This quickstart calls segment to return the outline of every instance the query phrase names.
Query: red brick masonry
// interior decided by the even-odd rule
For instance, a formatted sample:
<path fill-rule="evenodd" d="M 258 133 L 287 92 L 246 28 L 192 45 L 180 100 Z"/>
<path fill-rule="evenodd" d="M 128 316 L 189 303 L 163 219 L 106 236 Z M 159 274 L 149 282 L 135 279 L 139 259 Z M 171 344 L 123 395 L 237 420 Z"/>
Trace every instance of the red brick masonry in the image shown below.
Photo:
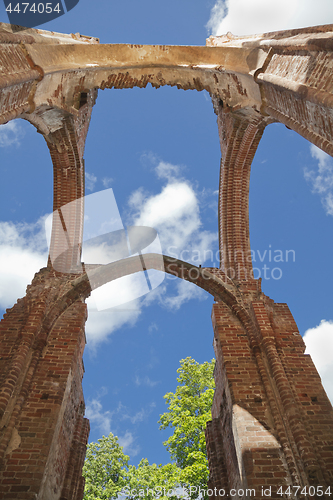
<path fill-rule="evenodd" d="M 209 494 L 212 498 L 329 498 L 333 493 L 333 412 L 311 358 L 304 354 L 304 344 L 286 304 L 276 304 L 261 292 L 260 281 L 253 280 L 250 252 L 248 205 L 250 167 L 265 126 L 277 120 L 333 156 L 333 26 L 322 26 L 247 37 L 211 37 L 205 47 L 118 45 L 99 45 L 97 39 L 78 35 L 66 35 L 31 29 L 17 32 L 10 26 L 0 22 L 0 124 L 19 117 L 30 121 L 47 141 L 54 169 L 54 211 L 75 200 L 67 221 L 67 240 L 63 239 L 64 223 L 60 215 L 52 231 L 50 255 L 60 255 L 62 273 L 53 269 L 49 258 L 48 266 L 37 273 L 25 296 L 7 311 L 0 326 L 0 500 L 82 500 L 84 487 L 82 468 L 90 425 L 84 417 L 84 402 L 81 383 L 84 372 L 82 358 L 85 342 L 86 299 L 91 291 L 88 277 L 80 261 L 83 225 L 84 168 L 83 151 L 97 89 L 174 85 L 183 89 L 207 90 L 211 94 L 217 118 L 222 154 L 219 199 L 219 226 L 221 269 L 203 269 L 166 257 L 162 260 L 165 271 L 192 282 L 210 292 L 215 300 L 213 310 L 214 344 L 217 362 L 215 371 L 216 389 L 212 411 L 212 421 L 207 424 L 206 437 L 210 471 Z M 141 260 L 134 258 L 94 269 L 95 286 L 142 269 Z M 151 254 L 143 257 L 146 268 L 162 269 L 160 258 Z"/>

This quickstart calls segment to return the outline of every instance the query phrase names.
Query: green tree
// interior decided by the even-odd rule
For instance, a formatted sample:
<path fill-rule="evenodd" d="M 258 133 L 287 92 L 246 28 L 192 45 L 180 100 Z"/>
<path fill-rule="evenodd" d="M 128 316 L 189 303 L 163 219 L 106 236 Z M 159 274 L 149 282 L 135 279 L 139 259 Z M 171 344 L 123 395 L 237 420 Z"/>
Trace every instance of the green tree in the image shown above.
<path fill-rule="evenodd" d="M 83 475 L 85 478 L 84 500 L 109 500 L 113 498 L 117 498 L 118 494 L 127 484 L 127 472 L 129 457 L 123 453 L 123 449 L 118 442 L 118 438 L 111 433 L 107 437 L 103 436 L 96 444 L 95 442 L 88 444 L 87 449 L 86 457 L 83 469 Z"/>
<path fill-rule="evenodd" d="M 176 371 L 179 375 L 177 379 L 178 384 L 175 393 L 167 393 L 164 397 L 169 410 L 160 416 L 160 429 L 173 428 L 173 433 L 164 444 L 170 453 L 171 463 L 164 465 L 149 464 L 148 459 L 142 459 L 137 467 L 128 465 L 129 458 L 123 452 L 117 440 L 112 434 L 88 445 L 87 455 L 83 473 L 86 479 L 86 483 L 84 500 L 104 500 L 118 497 L 118 493 L 122 490 L 129 500 L 139 500 L 144 497 L 148 500 L 154 500 L 155 498 L 173 500 L 179 497 L 181 493 L 177 488 L 185 488 L 193 499 L 206 497 L 200 491 L 207 490 L 207 483 L 209 474 L 204 431 L 208 420 L 210 420 L 214 389 L 213 373 L 215 360 L 201 364 L 189 357 L 180 361 L 180 368 Z M 170 491 L 174 492 L 173 496 Z"/>
<path fill-rule="evenodd" d="M 199 488 L 206 489 L 209 474 L 205 438 L 205 432 L 206 422 L 210 420 L 215 385 L 213 375 L 215 360 L 201 364 L 189 357 L 180 361 L 180 368 L 176 371 L 179 375 L 177 379 L 178 384 L 175 393 L 167 393 L 164 397 L 168 406 L 168 411 L 161 416 L 159 422 L 161 424 L 160 429 L 173 428 L 174 432 L 164 444 L 170 453 L 171 460 L 175 462 L 180 470 L 180 482 L 185 487 L 190 485 L 197 488 L 191 496 L 195 498 Z"/>
<path fill-rule="evenodd" d="M 136 500 L 144 498 L 148 500 L 154 500 L 158 497 L 161 500 L 174 500 L 179 497 L 175 494 L 173 494 L 180 483 L 180 470 L 175 463 L 171 463 L 164 465 L 149 464 L 148 459 L 142 459 L 137 467 L 133 466 L 130 466 L 128 472 L 128 486 L 122 492 L 127 495 L 129 500 Z"/>

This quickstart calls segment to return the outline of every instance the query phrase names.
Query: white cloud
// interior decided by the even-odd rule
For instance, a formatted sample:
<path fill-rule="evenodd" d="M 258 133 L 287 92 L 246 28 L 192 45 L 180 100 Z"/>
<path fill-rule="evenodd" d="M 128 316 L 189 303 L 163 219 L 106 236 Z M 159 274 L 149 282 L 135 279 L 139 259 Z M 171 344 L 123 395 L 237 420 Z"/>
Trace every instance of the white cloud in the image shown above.
<path fill-rule="evenodd" d="M 327 164 L 331 158 L 329 155 L 319 148 L 312 144 L 311 143 L 310 148 L 311 156 L 317 160 L 318 160 L 318 163 L 319 171 L 325 170 L 327 166 Z"/>
<path fill-rule="evenodd" d="M 303 338 L 306 345 L 306 353 L 311 355 L 313 361 L 321 377 L 323 385 L 329 398 L 333 405 L 333 321 L 322 320 L 318 326 L 307 330 Z"/>
<path fill-rule="evenodd" d="M 139 446 L 135 444 L 136 438 L 134 434 L 130 430 L 126 429 L 124 433 L 120 431 L 118 426 L 120 421 L 128 421 L 133 425 L 139 424 L 147 419 L 157 405 L 153 402 L 146 406 L 146 408 L 142 408 L 138 411 L 133 413 L 125 406 L 120 401 L 114 411 L 104 411 L 103 406 L 100 399 L 107 394 L 107 389 L 102 387 L 98 392 L 96 397 L 87 402 L 85 415 L 90 421 L 91 425 L 105 435 L 107 435 L 111 432 L 118 436 L 119 444 L 123 447 L 124 452 L 136 457 L 140 450 Z"/>
<path fill-rule="evenodd" d="M 136 301 L 125 305 L 123 309 L 121 307 L 99 311 L 95 307 L 93 298 L 87 298 L 88 312 L 88 319 L 86 323 L 86 334 L 88 346 L 93 352 L 97 344 L 105 340 L 110 335 L 124 326 L 132 327 L 137 321 L 141 313 L 139 301 Z"/>
<path fill-rule="evenodd" d="M 147 418 L 152 412 L 156 406 L 157 405 L 153 402 L 149 404 L 147 408 L 142 408 L 137 412 L 133 415 L 132 415 L 128 412 L 127 408 L 120 403 L 118 406 L 117 412 L 121 414 L 121 418 L 124 420 L 130 420 L 130 421 L 133 425 L 141 422 L 147 419 Z"/>
<path fill-rule="evenodd" d="M 132 457 L 137 456 L 141 448 L 137 445 L 135 445 L 135 441 L 136 439 L 130 431 L 126 431 L 124 435 L 122 436 L 118 436 L 119 445 L 123 447 L 123 449 L 124 453 L 129 455 Z"/>
<path fill-rule="evenodd" d="M 218 0 L 212 9 L 210 18 L 206 26 L 212 35 L 221 35 L 230 32 L 236 35 L 243 35 L 258 34 L 272 31 L 276 31 L 332 23 L 333 19 L 333 5 L 332 0 L 318 0 L 314 3 L 313 0 L 266 0 Z"/>
<path fill-rule="evenodd" d="M 15 224 L 11 222 L 0 222 L 0 307 L 5 309 L 14 305 L 18 298 L 25 295 L 27 285 L 31 282 L 36 272 L 47 264 L 47 256 L 46 241 L 44 227 L 44 218 L 42 218 L 34 224 L 29 224 L 25 223 Z"/>
<path fill-rule="evenodd" d="M 160 161 L 155 169 L 158 177 L 162 179 L 166 179 L 170 182 L 174 182 L 179 177 L 181 168 L 177 165 L 173 165 L 169 163 L 161 161 Z"/>
<path fill-rule="evenodd" d="M 92 191 L 94 190 L 95 185 L 97 181 L 97 177 L 93 174 L 89 174 L 88 172 L 85 172 L 85 186 L 87 190 Z"/>
<path fill-rule="evenodd" d="M 111 418 L 112 414 L 108 411 L 104 411 L 100 400 L 97 398 L 89 401 L 86 406 L 85 416 L 89 419 L 91 424 L 97 427 L 103 435 L 108 435 L 111 431 Z"/>
<path fill-rule="evenodd" d="M 318 162 L 318 171 L 304 169 L 304 176 L 307 181 L 312 184 L 313 192 L 319 194 L 324 208 L 327 215 L 333 215 L 333 158 L 314 145 L 310 145 L 311 156 Z"/>
<path fill-rule="evenodd" d="M 202 230 L 199 206 L 199 197 L 189 182 L 179 177 L 180 167 L 163 162 L 159 162 L 155 169 L 158 176 L 168 181 L 159 194 L 149 195 L 141 188 L 132 193 L 129 202 L 132 212 L 132 218 L 135 225 L 152 227 L 157 230 L 162 246 L 163 252 L 174 257 L 199 264 L 204 262 L 203 258 L 207 250 L 211 249 L 213 243 L 217 241 L 217 234 Z M 181 256 L 186 254 L 187 258 Z"/>
<path fill-rule="evenodd" d="M 199 217 L 199 209 L 196 196 L 192 188 L 186 182 L 174 182 L 165 186 L 160 193 L 145 199 L 141 199 L 140 214 L 135 221 L 135 225 L 140 225 L 154 227 L 158 232 L 163 246 L 170 245 L 182 247 L 193 233 L 198 230 L 201 224 Z M 134 206 L 133 198 L 129 202 Z M 138 199 L 135 195 L 134 199 Z"/>
<path fill-rule="evenodd" d="M 216 232 L 202 231 L 199 206 L 199 195 L 189 182 L 179 177 L 181 168 L 179 166 L 160 161 L 153 157 L 156 164 L 155 170 L 159 178 L 166 179 L 167 183 L 158 195 L 148 195 L 142 188 L 134 192 L 129 200 L 129 204 L 132 209 L 134 224 L 153 227 L 157 230 L 162 246 L 163 253 L 178 259 L 193 263 L 197 265 L 202 264 L 209 259 L 208 266 L 215 266 L 213 249 L 218 237 Z M 168 281 L 177 279 L 168 275 L 164 284 L 153 290 L 146 298 L 143 304 L 148 305 L 157 300 L 162 306 L 176 311 L 186 302 L 193 299 L 203 300 L 208 296 L 200 289 L 194 285 L 180 280 L 175 281 L 176 285 L 176 295 L 168 296 Z"/>
<path fill-rule="evenodd" d="M 194 299 L 203 300 L 207 299 L 208 295 L 206 292 L 192 283 L 183 280 L 179 280 L 177 283 L 177 295 L 173 296 L 168 296 L 164 298 L 165 305 L 171 310 L 177 310 L 185 303 L 189 301 Z"/>
<path fill-rule="evenodd" d="M 113 178 L 105 177 L 102 180 L 103 185 L 105 188 L 109 188 L 110 186 L 113 182 Z"/>
<path fill-rule="evenodd" d="M 135 423 L 141 422 L 145 419 L 146 413 L 144 409 L 142 409 L 134 415 L 132 417 L 128 415 L 124 415 L 124 417 L 122 418 L 126 419 L 128 418 L 131 422 L 133 424 L 137 424 Z"/>
<path fill-rule="evenodd" d="M 152 322 L 148 328 L 149 333 L 153 333 L 154 329 L 156 331 L 158 331 L 159 328 L 158 327 L 156 323 L 154 321 L 153 324 Z"/>
<path fill-rule="evenodd" d="M 91 400 L 86 404 L 85 416 L 89 419 L 91 426 L 97 428 L 99 432 L 106 436 L 113 432 L 113 434 L 118 436 L 119 445 L 123 447 L 124 453 L 128 453 L 132 456 L 136 456 L 140 450 L 139 446 L 135 445 L 135 441 L 136 439 L 130 431 L 127 429 L 123 435 L 114 429 L 111 429 L 112 418 L 115 417 L 120 416 L 123 421 L 127 417 L 128 417 L 133 424 L 144 420 L 146 414 L 144 410 L 141 410 L 131 417 L 127 415 L 127 409 L 119 402 L 118 407 L 113 411 L 104 411 L 100 399 L 107 394 L 107 389 L 103 386 L 98 392 L 97 396 Z"/>
<path fill-rule="evenodd" d="M 17 122 L 13 120 L 5 124 L 0 125 L 0 147 L 16 146 L 20 146 L 20 141 L 24 134 L 23 130 Z"/>
<path fill-rule="evenodd" d="M 199 205 L 199 196 L 189 182 L 179 177 L 181 167 L 157 160 L 153 155 L 147 154 L 144 159 L 157 163 L 155 170 L 158 177 L 167 181 L 159 194 L 149 194 L 142 187 L 132 193 L 129 199 L 129 204 L 131 211 L 131 224 L 138 226 L 147 226 L 155 228 L 161 241 L 163 253 L 169 254 L 176 258 L 197 264 L 202 263 L 207 259 L 211 260 L 208 265 L 216 265 L 212 248 L 217 240 L 217 234 L 201 230 L 201 224 Z M 177 280 L 176 287 L 176 295 L 168 296 L 168 287 L 164 285 L 156 288 L 147 295 L 140 306 L 148 306 L 156 301 L 171 310 L 177 310 L 186 302 L 193 299 L 204 300 L 207 296 L 202 290 L 187 282 Z M 97 330 L 92 328 L 87 332 L 91 339 L 102 340 L 107 332 L 108 319 L 106 319 Z M 114 326 L 114 330 L 123 322 L 133 324 L 142 310 L 138 308 L 136 317 L 134 312 L 129 316 L 124 315 L 123 319 L 119 318 Z"/>
<path fill-rule="evenodd" d="M 147 368 L 150 369 L 152 369 L 160 364 L 160 360 L 156 353 L 155 349 L 152 346 L 150 349 L 150 357 L 148 365 L 147 363 Z"/>
<path fill-rule="evenodd" d="M 217 0 L 213 7 L 211 11 L 210 18 L 206 25 L 206 27 L 211 34 L 216 35 L 221 34 L 219 28 L 220 25 L 227 15 L 228 11 L 226 3 L 226 1 L 222 0 Z"/>
<path fill-rule="evenodd" d="M 141 386 L 142 385 L 150 387 L 154 387 L 160 383 L 159 381 L 153 381 L 147 376 L 140 378 L 137 374 L 135 378 L 135 383 L 137 386 Z"/>

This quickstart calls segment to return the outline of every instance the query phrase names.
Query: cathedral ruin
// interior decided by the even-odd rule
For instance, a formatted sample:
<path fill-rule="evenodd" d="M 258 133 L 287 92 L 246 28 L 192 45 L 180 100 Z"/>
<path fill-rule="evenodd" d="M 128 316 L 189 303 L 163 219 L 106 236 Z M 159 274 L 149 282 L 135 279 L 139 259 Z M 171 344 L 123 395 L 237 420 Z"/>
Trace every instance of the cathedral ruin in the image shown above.
<path fill-rule="evenodd" d="M 18 117 L 29 121 L 46 140 L 54 167 L 54 212 L 61 214 L 61 208 L 74 201 L 65 229 L 61 215 L 53 226 L 50 251 L 62 258 L 63 270 L 55 269 L 51 262 L 36 274 L 24 297 L 6 312 L 0 326 L 0 497 L 9 500 L 82 500 L 84 487 L 82 471 L 90 424 L 84 417 L 84 401 L 81 384 L 83 375 L 82 356 L 85 344 L 86 299 L 92 291 L 86 269 L 80 266 L 83 224 L 84 170 L 83 153 L 90 120 L 98 89 L 172 85 L 185 90 L 207 90 L 213 99 L 221 145 L 221 165 L 218 214 L 221 268 L 195 268 L 190 264 L 163 256 L 162 262 L 155 254 L 144 255 L 145 269 L 165 270 L 202 287 L 214 297 L 213 313 L 214 345 L 217 362 L 215 372 L 216 387 L 211 420 L 207 425 L 206 438 L 210 472 L 209 488 L 216 492 L 212 498 L 220 498 L 217 492 L 255 488 L 266 498 L 263 488 L 274 487 L 269 498 L 330 498 L 327 487 L 333 488 L 333 411 L 310 356 L 304 354 L 305 346 L 287 304 L 275 303 L 261 291 L 260 281 L 253 278 L 252 265 L 247 257 L 250 253 L 248 201 L 251 164 L 265 127 L 274 122 L 281 122 L 333 157 L 333 26 L 329 25 L 243 37 L 210 37 L 204 47 L 100 44 L 95 38 L 78 35 L 67 35 L 35 29 L 15 30 L 11 25 L 0 23 L 0 125 Z M 96 268 L 96 286 L 143 269 L 139 259 L 135 257 Z M 282 495 L 276 491 L 282 485 Z"/>

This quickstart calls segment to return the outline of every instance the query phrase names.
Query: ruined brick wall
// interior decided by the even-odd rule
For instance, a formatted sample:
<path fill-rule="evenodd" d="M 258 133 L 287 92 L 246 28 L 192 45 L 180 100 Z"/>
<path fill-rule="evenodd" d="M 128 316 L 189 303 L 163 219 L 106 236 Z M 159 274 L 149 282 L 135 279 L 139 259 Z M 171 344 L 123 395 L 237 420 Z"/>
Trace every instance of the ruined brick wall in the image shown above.
<path fill-rule="evenodd" d="M 212 422 L 207 425 L 207 448 L 211 473 L 209 487 L 230 491 L 231 487 L 238 491 L 252 488 L 256 490 L 256 498 L 264 498 L 260 488 L 272 487 L 271 498 L 282 498 L 276 493 L 281 485 L 284 492 L 289 485 L 302 487 L 319 486 L 325 491 L 333 482 L 333 410 L 321 383 L 320 378 L 310 356 L 304 354 L 305 346 L 290 312 L 286 304 L 275 304 L 261 293 L 253 294 L 241 314 L 237 307 L 230 308 L 219 302 L 213 305 L 214 348 L 217 362 L 215 371 L 216 389 L 212 411 Z M 240 494 L 233 497 L 240 498 Z"/>
<path fill-rule="evenodd" d="M 261 43 L 270 45 L 269 53 L 262 67 L 256 71 L 255 80 L 259 83 L 262 99 L 261 116 L 250 115 L 244 110 L 232 108 L 217 99 L 213 99 L 218 124 L 222 156 L 219 199 L 219 229 L 221 258 L 221 271 L 234 280 L 236 304 L 217 301 L 213 308 L 214 346 L 217 362 L 215 372 L 216 389 L 212 411 L 212 421 L 207 424 L 206 436 L 210 473 L 209 488 L 231 497 L 241 499 L 248 489 L 255 490 L 256 498 L 266 498 L 268 491 L 271 498 L 281 498 L 278 488 L 282 486 L 283 497 L 290 497 L 287 488 L 300 487 L 297 498 L 304 487 L 305 497 L 310 498 L 309 487 L 314 486 L 319 498 L 333 480 L 333 410 L 309 355 L 304 355 L 305 346 L 289 309 L 285 304 L 276 304 L 260 292 L 259 282 L 253 280 L 250 250 L 248 212 L 248 195 L 250 166 L 265 126 L 275 120 L 282 122 L 332 155 L 332 78 L 328 76 L 332 67 L 332 46 L 328 34 L 333 27 L 319 27 L 263 35 Z M 228 35 L 209 39 L 209 45 L 217 46 L 258 43 L 256 37 L 235 37 Z M 318 31 L 322 35 L 316 40 Z"/>
<path fill-rule="evenodd" d="M 206 437 L 210 471 L 209 488 L 230 498 L 242 498 L 248 488 L 248 496 L 254 495 L 258 498 L 281 498 L 280 492 L 286 492 L 289 485 L 293 494 L 298 486 L 309 499 L 309 486 L 319 487 L 318 495 L 333 483 L 333 410 L 309 355 L 304 355 L 305 346 L 290 311 L 285 304 L 276 304 L 261 292 L 259 282 L 253 279 L 249 237 L 248 198 L 250 167 L 265 126 L 271 122 L 272 117 L 251 118 L 225 108 L 218 100 L 214 100 L 222 152 L 219 201 L 219 227 L 221 259 L 221 271 L 233 280 L 236 302 L 218 301 L 213 306 L 214 347 L 217 361 L 215 372 L 216 389 L 212 411 L 212 421 L 207 424 Z M 308 105 L 304 100 L 292 98 L 295 107 L 307 109 Z M 304 119 L 309 116 L 303 111 L 297 118 Z M 280 94 L 286 99 L 290 99 L 290 92 Z M 283 62 L 288 59 L 284 53 Z"/>
<path fill-rule="evenodd" d="M 0 497 L 9 499 L 82 500 L 84 485 L 82 470 L 89 431 L 89 421 L 83 417 L 85 409 L 82 388 L 83 367 L 82 358 L 85 341 L 84 326 L 86 318 L 86 307 L 83 301 L 89 293 L 88 288 L 83 295 L 75 292 L 73 297 L 71 282 L 77 278 L 77 274 L 69 274 L 74 267 L 79 272 L 83 219 L 84 173 L 83 152 L 92 109 L 96 98 L 96 91 L 92 90 L 84 93 L 84 99 L 79 99 L 84 89 L 77 88 L 77 107 L 72 109 L 53 109 L 47 106 L 35 111 L 33 100 L 37 83 L 42 77 L 42 70 L 36 67 L 25 51 L 25 44 L 35 44 L 39 36 L 35 30 L 30 30 L 34 35 L 15 35 L 8 33 L 0 33 L 0 65 L 8 70 L 6 78 L 0 79 L 0 121 L 5 121 L 19 115 L 31 122 L 44 137 L 49 148 L 54 169 L 54 211 L 60 214 L 62 208 L 72 202 L 66 218 L 67 225 L 66 230 L 70 245 L 64 236 L 61 216 L 54 220 L 51 242 L 50 256 L 60 256 L 60 267 L 63 273 L 53 271 L 50 260 L 48 269 L 41 270 L 28 288 L 26 296 L 7 312 L 0 324 L 0 367 L 1 371 L 0 414 Z M 64 36 L 67 42 L 74 39 Z"/>
<path fill-rule="evenodd" d="M 326 486 L 332 484 L 333 450 L 332 409 L 310 357 L 304 355 L 304 345 L 286 305 L 274 303 L 261 292 L 260 283 L 252 278 L 248 218 L 248 199 L 250 166 L 265 126 L 275 121 L 280 121 L 332 155 L 333 133 L 332 25 L 239 38 L 228 35 L 209 39 L 206 47 L 111 45 L 100 46 L 94 38 L 52 33 L 45 38 L 39 29 L 13 34 L 10 26 L 0 23 L 0 124 L 18 116 L 30 121 L 46 139 L 54 166 L 54 210 L 57 215 L 53 228 L 48 266 L 36 275 L 24 298 L 8 311 L 0 325 L 0 496 L 10 500 L 82 500 L 84 484 L 81 474 L 89 428 L 84 412 L 82 389 L 85 309 L 84 301 L 91 291 L 87 275 L 80 262 L 83 222 L 84 169 L 83 150 L 97 88 L 124 88 L 169 85 L 184 89 L 207 90 L 212 96 L 217 117 L 222 152 L 219 205 L 219 226 L 222 269 L 199 269 L 189 264 L 165 257 L 162 263 L 166 272 L 195 283 L 213 295 L 216 302 L 213 308 L 214 344 L 217 362 L 215 372 L 216 386 L 211 422 L 207 426 L 207 444 L 210 472 L 209 488 L 225 489 L 225 497 L 241 498 L 243 494 L 230 495 L 230 489 L 256 488 L 256 498 L 268 497 L 261 492 L 261 486 Z M 142 269 L 142 261 L 131 258 L 122 263 L 103 266 L 94 270 L 95 286 Z M 144 256 L 145 269 L 161 269 L 160 256 Z M 71 206 L 65 220 L 63 206 Z M 269 496 L 280 499 L 275 490 Z"/>
<path fill-rule="evenodd" d="M 332 35 L 333 25 L 325 25 L 263 34 L 250 36 L 236 37 L 230 34 L 215 37 L 211 36 L 207 41 L 207 45 L 211 47 L 260 47 L 264 50 L 268 49 L 266 58 L 254 73 L 254 79 L 259 86 L 262 104 L 260 108 L 260 114 L 284 124 L 329 154 L 333 156 L 333 113 L 332 109 L 333 101 L 333 87 L 332 72 L 333 54 Z M 238 107 L 233 107 L 232 111 L 236 111 Z M 224 107 L 229 108 L 225 103 Z"/>
<path fill-rule="evenodd" d="M 90 423 L 84 418 L 84 401 L 82 391 L 82 381 L 83 373 L 82 356 L 85 343 L 84 325 L 86 318 L 86 305 L 82 302 L 63 304 L 59 298 L 70 286 L 68 278 L 57 277 L 51 271 L 44 269 L 38 273 L 27 291 L 27 295 L 12 308 L 8 310 L 0 324 L 1 389 L 0 400 L 0 497 L 8 499 L 81 500 L 83 491 L 83 481 L 81 473 Z"/>

